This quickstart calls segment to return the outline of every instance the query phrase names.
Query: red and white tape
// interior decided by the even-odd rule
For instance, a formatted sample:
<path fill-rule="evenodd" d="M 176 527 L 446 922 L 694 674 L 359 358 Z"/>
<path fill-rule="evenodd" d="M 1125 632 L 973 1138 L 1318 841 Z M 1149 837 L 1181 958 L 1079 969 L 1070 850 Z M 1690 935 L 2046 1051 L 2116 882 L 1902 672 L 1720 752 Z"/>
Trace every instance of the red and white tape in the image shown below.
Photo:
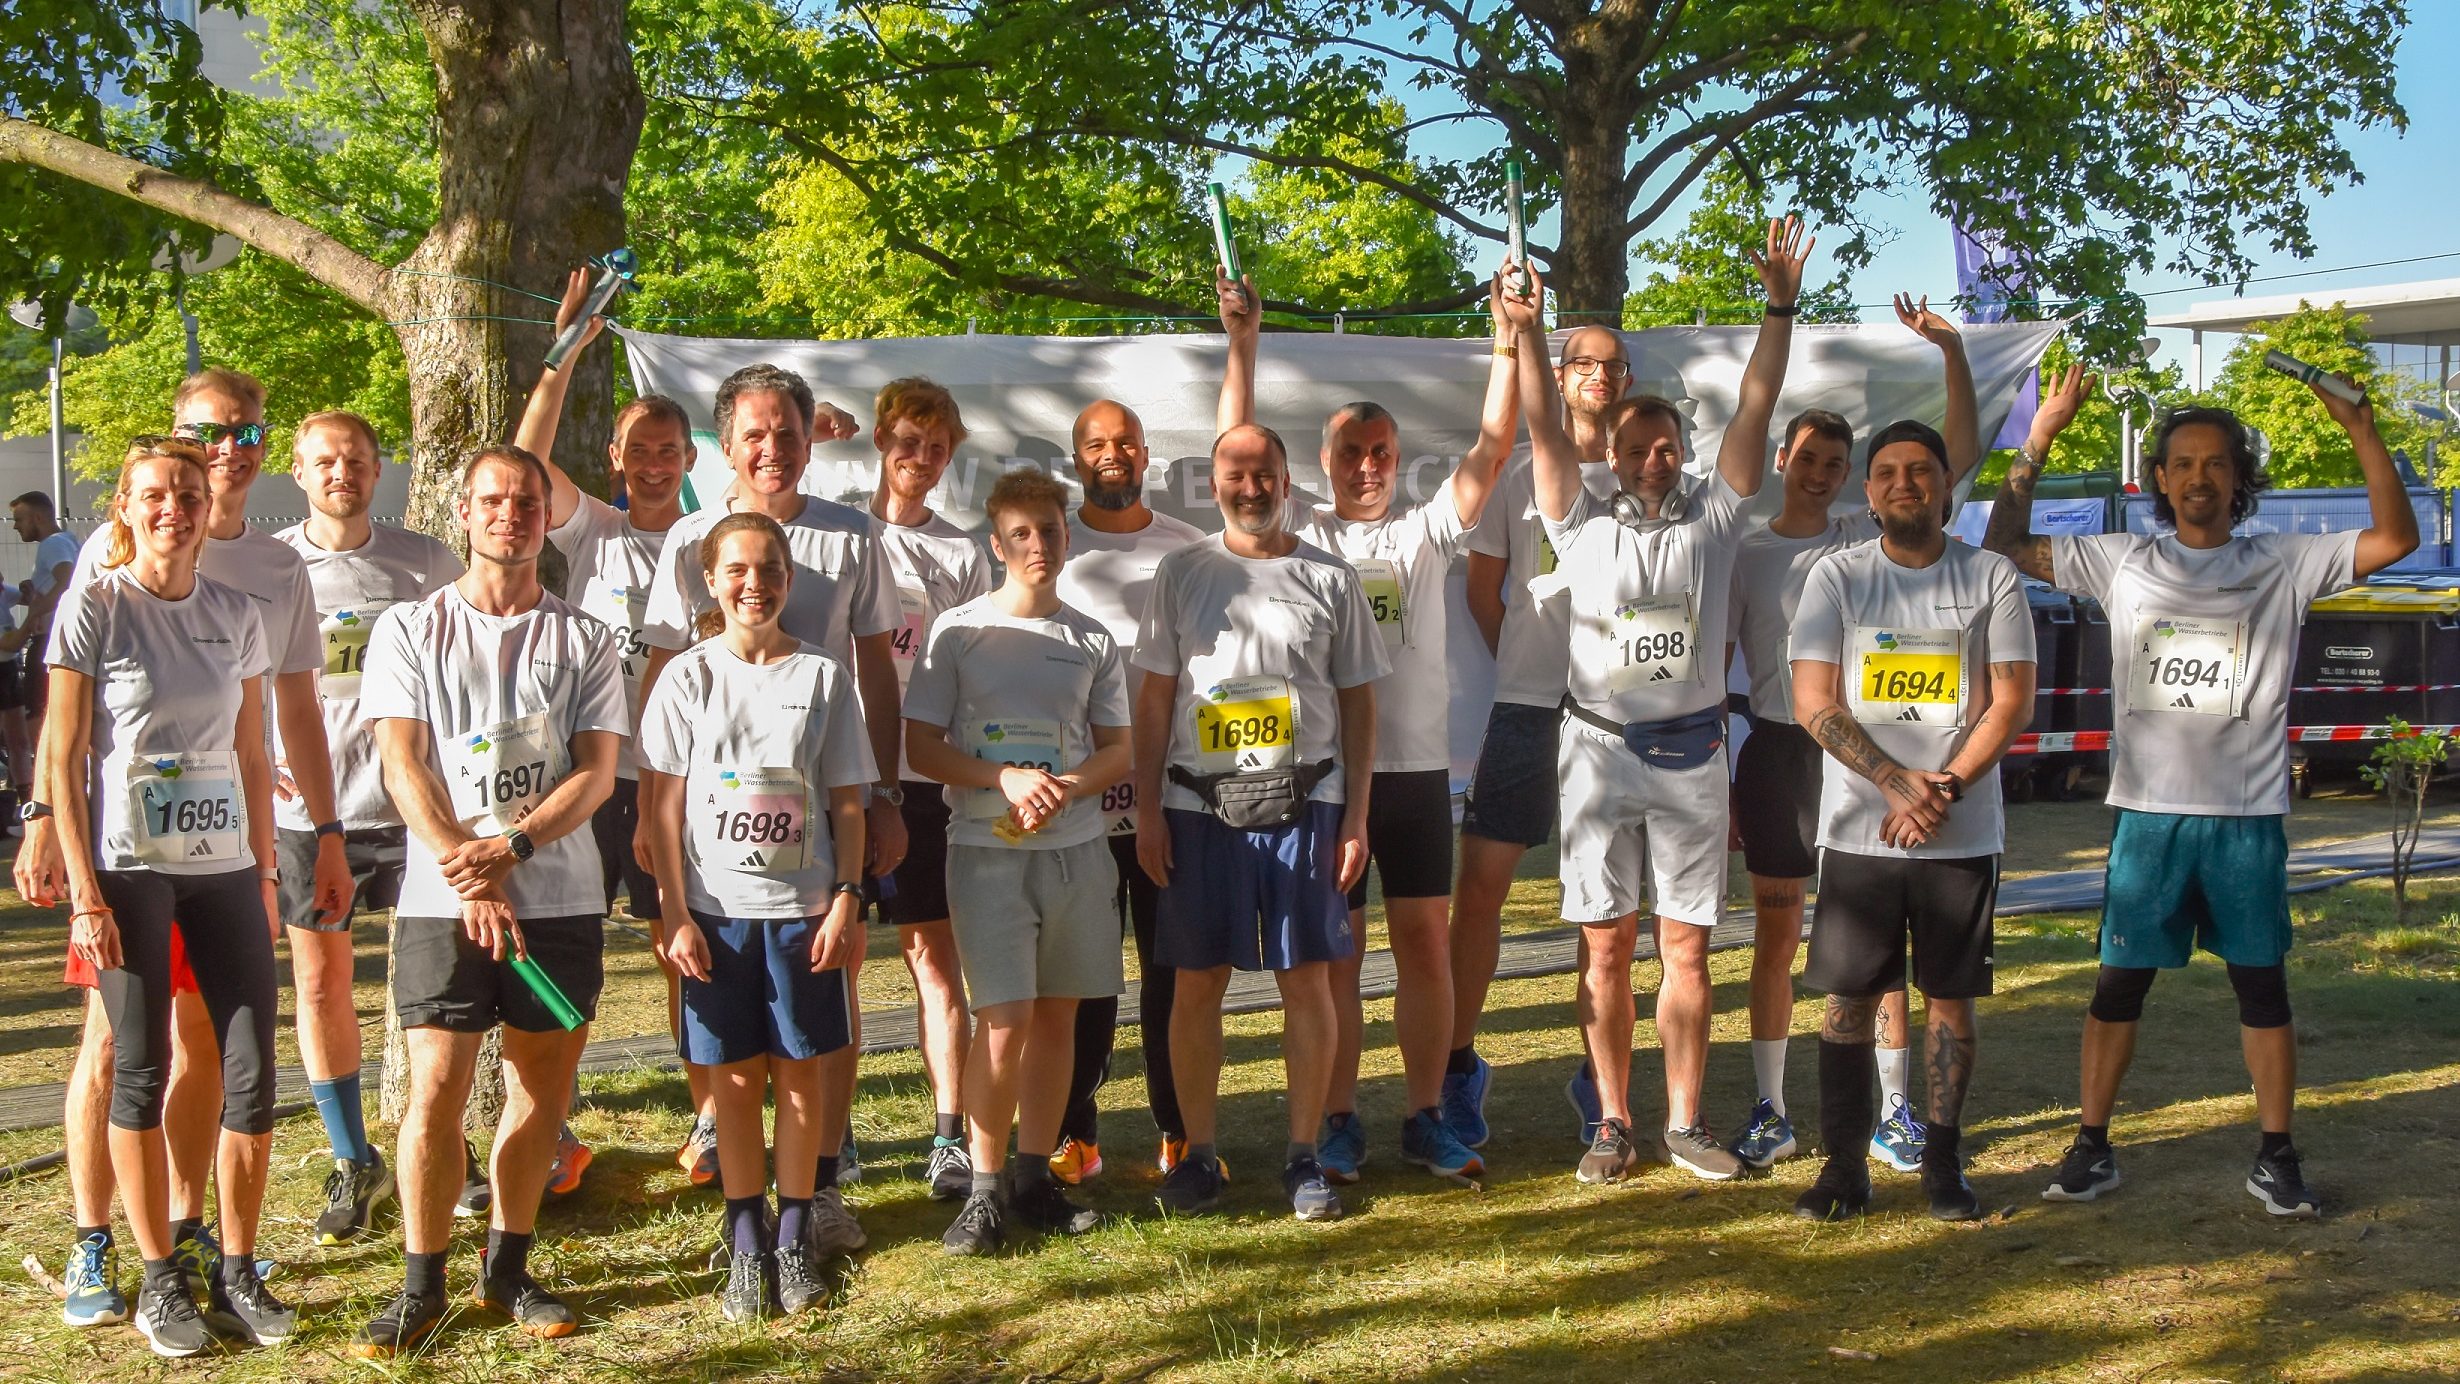
<path fill-rule="evenodd" d="M 2110 749 L 2113 732 L 2102 730 L 2029 734 L 2017 737 L 2008 750 L 2009 755 L 2045 753 L 2092 752 Z M 2381 725 L 2289 727 L 2287 739 L 2292 743 L 2353 742 L 2389 738 L 2391 728 Z M 2460 726 L 2412 726 L 2411 733 L 2460 733 Z"/>
<path fill-rule="evenodd" d="M 2328 693 L 2360 694 L 2365 693 L 2415 693 L 2449 691 L 2460 691 L 2460 684 L 2386 684 L 2365 686 L 2297 686 L 2290 689 L 2295 694 Z M 2105 687 L 2037 688 L 2036 695 L 2053 696 L 2087 696 L 2110 695 L 2113 689 Z"/>

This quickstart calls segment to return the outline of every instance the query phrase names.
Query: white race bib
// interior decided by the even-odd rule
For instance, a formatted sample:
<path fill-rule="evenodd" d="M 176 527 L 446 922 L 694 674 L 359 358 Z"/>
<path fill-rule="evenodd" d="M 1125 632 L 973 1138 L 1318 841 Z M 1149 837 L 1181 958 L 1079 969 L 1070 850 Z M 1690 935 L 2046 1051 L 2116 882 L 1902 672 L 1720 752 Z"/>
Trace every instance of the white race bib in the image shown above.
<path fill-rule="evenodd" d="M 647 647 L 643 636 L 649 593 L 646 586 L 608 586 L 601 589 L 591 613 L 604 621 L 615 635 L 622 665 L 622 677 L 629 696 L 637 701 L 646 667 Z"/>
<path fill-rule="evenodd" d="M 891 648 L 901 679 L 909 677 L 913 664 L 924 651 L 930 616 L 929 600 L 925 592 L 914 587 L 898 586 L 897 593 L 903 622 L 892 634 Z"/>
<path fill-rule="evenodd" d="M 1363 558 L 1353 561 L 1367 603 L 1386 647 L 1396 647 L 1406 643 L 1406 606 L 1400 569 L 1392 560 L 1379 558 Z"/>
<path fill-rule="evenodd" d="M 135 858 L 150 865 L 177 865 L 237 862 L 244 848 L 246 820 L 239 796 L 235 751 L 163 753 L 130 758 L 126 768 L 126 802 L 131 820 L 127 825 Z"/>
<path fill-rule="evenodd" d="M 1214 685 L 1192 710 L 1193 738 L 1200 773 L 1218 773 L 1282 768 L 1295 761 L 1297 733 L 1294 695 L 1288 680 L 1275 674 L 1227 679 Z"/>
<path fill-rule="evenodd" d="M 544 798 L 569 768 L 566 748 L 550 738 L 547 713 L 539 712 L 457 737 L 446 744 L 446 778 L 458 819 L 481 836 L 498 835 L 512 826 L 521 813 Z"/>
<path fill-rule="evenodd" d="M 1684 593 L 1634 597 L 1620 603 L 1608 617 L 1591 623 L 1591 655 L 1604 670 L 1609 695 L 1694 681 L 1698 665 L 1698 638 L 1689 595 Z"/>
<path fill-rule="evenodd" d="M 1057 722 L 1005 720 L 969 723 L 964 727 L 963 748 L 974 757 L 1010 766 L 1039 768 L 1051 774 L 1061 773 L 1062 731 Z M 969 789 L 964 795 L 964 814 L 972 820 L 994 821 L 1007 817 L 1012 807 L 1000 789 Z"/>
<path fill-rule="evenodd" d="M 2129 665 L 2128 707 L 2132 711 L 2174 711 L 2236 718 L 2242 714 L 2247 646 L 2243 621 L 2173 617 L 2150 617 L 2145 620 L 2135 641 Z"/>
<path fill-rule="evenodd" d="M 687 839 L 695 859 L 703 866 L 766 874 L 792 874 L 807 866 L 812 803 L 809 785 L 798 769 L 704 765 L 694 767 L 688 781 L 685 814 Z"/>
<path fill-rule="evenodd" d="M 394 601 L 374 601 L 335 611 L 319 621 L 324 661 L 318 687 L 323 696 L 341 699 L 356 699 L 360 694 L 366 651 L 377 619 Z"/>
<path fill-rule="evenodd" d="M 1108 823 L 1105 834 L 1109 836 L 1133 836 L 1137 830 L 1135 788 L 1132 777 L 1119 781 L 1106 790 L 1100 802 L 1099 810 Z"/>
<path fill-rule="evenodd" d="M 1962 638 L 1959 631 L 1854 625 L 1847 630 L 1847 704 L 1856 721 L 1873 724 L 1914 724 L 1953 728 L 1963 724 L 1967 684 Z"/>

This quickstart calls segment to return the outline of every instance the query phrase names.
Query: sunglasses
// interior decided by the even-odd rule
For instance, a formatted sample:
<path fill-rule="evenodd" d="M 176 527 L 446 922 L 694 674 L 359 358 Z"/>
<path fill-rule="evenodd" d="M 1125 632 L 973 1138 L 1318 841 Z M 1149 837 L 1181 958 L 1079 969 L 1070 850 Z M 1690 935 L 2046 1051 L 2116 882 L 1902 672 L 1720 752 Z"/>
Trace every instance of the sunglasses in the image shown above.
<path fill-rule="evenodd" d="M 265 430 L 261 422 L 232 425 L 207 422 L 180 424 L 174 430 L 175 436 L 210 446 L 228 438 L 237 446 L 250 447 L 263 445 Z"/>

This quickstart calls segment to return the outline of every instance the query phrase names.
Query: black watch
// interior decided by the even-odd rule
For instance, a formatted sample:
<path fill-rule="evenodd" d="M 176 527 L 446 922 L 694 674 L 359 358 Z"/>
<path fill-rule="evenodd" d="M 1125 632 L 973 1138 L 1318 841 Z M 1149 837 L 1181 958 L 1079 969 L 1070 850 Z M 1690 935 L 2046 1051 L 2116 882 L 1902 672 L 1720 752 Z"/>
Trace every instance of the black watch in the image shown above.
<path fill-rule="evenodd" d="M 320 838 L 326 836 L 345 837 L 345 828 L 339 820 L 314 824 L 314 835 Z"/>
<path fill-rule="evenodd" d="M 505 833 L 505 839 L 516 861 L 525 862 L 533 856 L 535 849 L 534 843 L 524 830 L 515 829 Z"/>
<path fill-rule="evenodd" d="M 1949 774 L 1946 789 L 1951 803 L 1961 802 L 1964 792 L 1964 786 L 1961 780 L 1953 774 Z"/>
<path fill-rule="evenodd" d="M 852 895 L 856 900 L 858 905 L 864 902 L 866 897 L 864 888 L 861 883 L 841 882 L 834 883 L 832 895 L 841 894 Z"/>
<path fill-rule="evenodd" d="M 18 812 L 18 818 L 21 822 L 29 823 L 37 820 L 51 818 L 54 814 L 52 806 L 46 803 L 29 799 L 22 803 Z"/>

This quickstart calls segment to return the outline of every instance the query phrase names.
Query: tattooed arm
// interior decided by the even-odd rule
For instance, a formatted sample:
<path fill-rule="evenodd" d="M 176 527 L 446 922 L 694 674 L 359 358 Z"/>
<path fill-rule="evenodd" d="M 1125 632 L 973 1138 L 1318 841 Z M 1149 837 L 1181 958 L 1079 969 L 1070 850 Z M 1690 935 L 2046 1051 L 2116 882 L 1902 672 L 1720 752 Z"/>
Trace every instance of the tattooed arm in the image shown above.
<path fill-rule="evenodd" d="M 1949 805 L 1949 774 L 1911 769 L 1896 762 L 1877 745 L 1841 704 L 1839 664 L 1798 658 L 1792 662 L 1796 719 L 1830 756 L 1880 789 L 1889 810 L 1881 831 L 1882 843 L 1901 847 L 1921 844 L 1937 832 Z"/>
<path fill-rule="evenodd" d="M 2054 585 L 2049 539 L 2031 532 L 2032 499 L 2044 464 L 2057 435 L 2072 421 L 2094 382 L 2078 365 L 2070 365 L 2057 390 L 2043 399 L 2029 430 L 2027 444 L 2011 463 L 1994 504 L 1982 546 L 1988 551 L 2008 557 L 2023 574 Z"/>

